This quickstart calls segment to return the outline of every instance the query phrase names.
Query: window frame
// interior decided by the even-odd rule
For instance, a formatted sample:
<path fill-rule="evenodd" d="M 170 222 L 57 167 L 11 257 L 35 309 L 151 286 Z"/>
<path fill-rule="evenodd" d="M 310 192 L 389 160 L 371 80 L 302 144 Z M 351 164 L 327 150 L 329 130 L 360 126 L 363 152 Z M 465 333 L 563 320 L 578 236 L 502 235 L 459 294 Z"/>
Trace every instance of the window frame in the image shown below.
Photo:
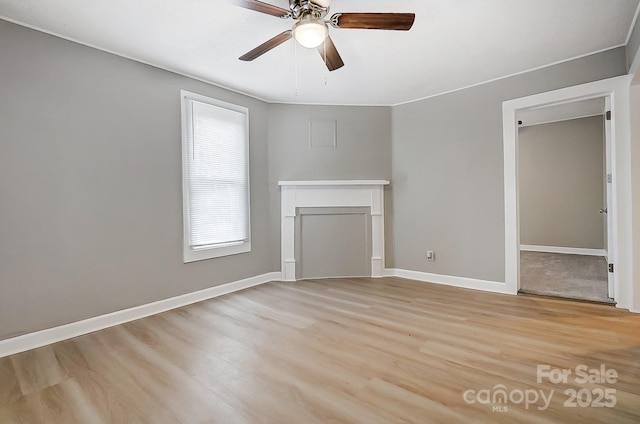
<path fill-rule="evenodd" d="M 249 157 L 250 153 L 249 112 L 248 108 L 184 90 L 180 90 L 181 108 L 182 160 L 182 188 L 183 210 L 183 262 L 186 263 L 232 255 L 251 252 L 251 244 L 250 167 Z M 247 209 L 246 213 L 247 239 L 241 242 L 210 246 L 198 249 L 192 249 L 190 243 L 191 222 L 190 217 L 189 170 L 189 144 L 191 140 L 189 134 L 193 132 L 191 126 L 190 100 L 241 113 L 245 115 L 245 161 L 247 188 L 246 199 Z"/>

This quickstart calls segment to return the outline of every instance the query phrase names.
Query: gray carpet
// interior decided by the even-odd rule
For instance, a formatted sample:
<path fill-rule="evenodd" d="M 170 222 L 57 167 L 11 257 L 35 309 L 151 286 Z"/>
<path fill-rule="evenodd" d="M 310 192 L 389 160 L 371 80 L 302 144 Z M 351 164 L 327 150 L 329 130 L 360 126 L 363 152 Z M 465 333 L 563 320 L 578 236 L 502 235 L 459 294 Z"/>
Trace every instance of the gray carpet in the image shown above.
<path fill-rule="evenodd" d="M 607 264 L 604 257 L 522 251 L 520 255 L 521 263 L 520 277 L 521 281 L 521 292 L 542 295 L 601 302 L 614 303 L 608 296 L 607 287 Z"/>

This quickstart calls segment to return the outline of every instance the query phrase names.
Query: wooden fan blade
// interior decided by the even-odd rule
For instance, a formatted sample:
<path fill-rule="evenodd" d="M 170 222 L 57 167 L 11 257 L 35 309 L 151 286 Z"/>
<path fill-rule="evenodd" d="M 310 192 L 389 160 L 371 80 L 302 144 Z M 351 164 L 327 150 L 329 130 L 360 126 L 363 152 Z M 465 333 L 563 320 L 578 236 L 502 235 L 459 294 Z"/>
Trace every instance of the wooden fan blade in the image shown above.
<path fill-rule="evenodd" d="M 411 13 L 337 13 L 332 16 L 330 22 L 334 27 L 341 28 L 364 29 L 397 30 L 409 30 L 413 25 L 415 18 L 415 14 Z"/>
<path fill-rule="evenodd" d="M 266 3 L 256 0 L 227 0 L 228 3 L 241 7 L 263 13 L 282 18 L 287 18 L 293 16 L 290 10 L 285 9 Z"/>
<path fill-rule="evenodd" d="M 329 71 L 333 71 L 342 67 L 344 64 L 330 36 L 327 36 L 323 44 L 321 44 L 316 48 L 319 52 Z"/>
<path fill-rule="evenodd" d="M 262 55 L 267 52 L 288 40 L 292 38 L 292 30 L 287 30 L 272 38 L 240 57 L 239 59 L 245 61 L 251 61 Z"/>

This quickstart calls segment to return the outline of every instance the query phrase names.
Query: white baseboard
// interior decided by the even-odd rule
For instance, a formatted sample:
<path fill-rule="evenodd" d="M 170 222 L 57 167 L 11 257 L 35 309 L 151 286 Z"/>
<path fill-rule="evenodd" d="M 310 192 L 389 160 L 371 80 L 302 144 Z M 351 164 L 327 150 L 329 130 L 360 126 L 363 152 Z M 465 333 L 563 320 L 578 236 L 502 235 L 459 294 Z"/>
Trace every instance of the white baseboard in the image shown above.
<path fill-rule="evenodd" d="M 506 294 L 515 294 L 508 291 L 505 283 L 492 281 L 446 275 L 436 274 L 417 271 L 391 268 L 393 269 L 385 269 L 385 275 L 432 283 L 456 287 L 479 290 L 483 291 Z"/>
<path fill-rule="evenodd" d="M 272 272 L 257 276 L 216 286 L 198 291 L 103 315 L 39 331 L 18 336 L 0 341 L 0 358 L 17 353 L 26 351 L 110 327 L 202 301 L 266 283 L 281 280 L 281 272 Z"/>
<path fill-rule="evenodd" d="M 570 247 L 544 246 L 532 245 L 521 245 L 520 250 L 524 251 L 528 251 L 550 253 L 573 254 L 577 255 L 598 256 L 607 256 L 607 251 L 603 249 L 578 248 Z"/>

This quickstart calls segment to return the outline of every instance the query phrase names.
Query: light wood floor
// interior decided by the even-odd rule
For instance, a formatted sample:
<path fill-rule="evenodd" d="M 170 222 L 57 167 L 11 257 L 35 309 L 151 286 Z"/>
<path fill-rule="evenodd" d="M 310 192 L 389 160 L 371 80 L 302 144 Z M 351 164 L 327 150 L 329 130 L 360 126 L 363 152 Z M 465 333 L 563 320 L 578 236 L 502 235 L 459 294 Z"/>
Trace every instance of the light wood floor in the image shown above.
<path fill-rule="evenodd" d="M 0 359 L 0 423 L 221 423 L 225 424 L 248 423 L 492 423 L 640 423 L 640 317 L 608 306 L 534 297 L 497 295 L 391 278 L 314 280 L 291 283 L 271 283 L 28 352 Z M 613 384 L 579 384 L 572 373 L 567 384 L 536 381 L 537 364 L 574 370 L 579 365 L 616 369 L 619 379 Z M 517 402 L 519 391 L 553 392 L 549 408 L 542 410 L 542 400 L 528 407 L 511 401 L 496 406 L 507 407 L 507 412 L 492 412 L 493 404 L 467 403 L 462 395 L 467 391 L 467 401 L 482 400 L 482 391 L 502 384 Z M 597 393 L 597 389 L 615 389 L 616 407 L 565 407 L 567 388 Z"/>

